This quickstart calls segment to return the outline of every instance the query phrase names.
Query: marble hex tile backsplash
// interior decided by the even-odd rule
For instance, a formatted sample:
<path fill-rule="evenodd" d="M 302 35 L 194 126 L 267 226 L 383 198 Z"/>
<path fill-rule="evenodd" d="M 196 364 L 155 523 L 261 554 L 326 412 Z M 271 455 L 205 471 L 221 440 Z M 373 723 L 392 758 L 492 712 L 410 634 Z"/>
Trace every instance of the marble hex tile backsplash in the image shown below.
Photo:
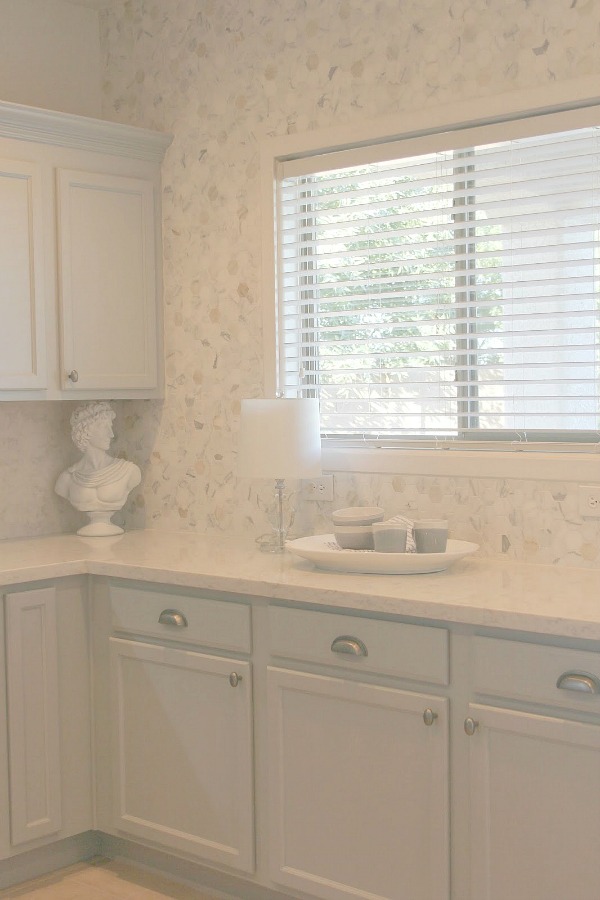
<path fill-rule="evenodd" d="M 165 319 L 167 391 L 164 401 L 118 402 L 116 451 L 138 463 L 144 478 L 124 509 L 125 525 L 167 530 L 219 529 L 259 535 L 266 530 L 270 488 L 239 481 L 235 474 L 237 433 L 241 398 L 261 395 L 263 379 L 259 147 L 264 138 L 351 123 L 365 124 L 378 117 L 529 88 L 545 88 L 551 104 L 555 85 L 600 72 L 598 5 L 588 0 L 278 0 L 114 0 L 100 18 L 105 72 L 103 91 L 105 118 L 174 133 L 163 171 Z M 335 506 L 377 502 L 390 514 L 447 515 L 452 536 L 479 542 L 483 553 L 540 562 L 600 566 L 600 526 L 578 517 L 576 483 L 422 476 L 337 474 L 335 478 Z M 10 440 L 2 437 L 1 471 L 11 481 L 0 502 L 2 537 L 74 529 L 73 512 L 60 509 L 47 484 L 74 456 L 60 403 L 43 412 L 37 404 L 19 404 L 14 418 L 0 407 L 0 427 L 10 422 Z M 295 526 L 301 532 L 330 531 L 330 506 L 304 502 L 298 512 Z"/>
<path fill-rule="evenodd" d="M 401 513 L 413 518 L 430 517 L 449 519 L 450 537 L 479 543 L 481 554 L 545 564 L 600 566 L 600 528 L 597 520 L 583 519 L 579 516 L 577 486 L 571 483 L 484 478 L 455 478 L 336 474 L 335 479 L 335 504 L 312 504 L 321 507 L 311 513 L 319 518 L 316 532 L 331 530 L 330 519 L 331 507 L 339 505 L 372 502 L 383 507 L 387 516 Z"/>

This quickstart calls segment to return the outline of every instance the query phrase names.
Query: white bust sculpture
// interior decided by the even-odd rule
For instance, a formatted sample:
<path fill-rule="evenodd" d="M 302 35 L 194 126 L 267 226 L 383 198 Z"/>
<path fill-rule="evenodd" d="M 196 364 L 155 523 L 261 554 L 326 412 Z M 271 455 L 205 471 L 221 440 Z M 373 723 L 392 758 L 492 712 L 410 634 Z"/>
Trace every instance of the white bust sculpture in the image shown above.
<path fill-rule="evenodd" d="M 87 513 L 90 522 L 78 530 L 79 535 L 103 536 L 123 533 L 123 529 L 111 522 L 111 516 L 123 507 L 131 490 L 141 482 L 141 471 L 134 463 L 110 456 L 107 451 L 114 436 L 112 424 L 116 415 L 107 401 L 92 401 L 76 409 L 71 416 L 72 439 L 77 447 L 83 454 L 82 458 L 59 476 L 55 486 L 56 493 L 66 499 L 78 510 Z"/>

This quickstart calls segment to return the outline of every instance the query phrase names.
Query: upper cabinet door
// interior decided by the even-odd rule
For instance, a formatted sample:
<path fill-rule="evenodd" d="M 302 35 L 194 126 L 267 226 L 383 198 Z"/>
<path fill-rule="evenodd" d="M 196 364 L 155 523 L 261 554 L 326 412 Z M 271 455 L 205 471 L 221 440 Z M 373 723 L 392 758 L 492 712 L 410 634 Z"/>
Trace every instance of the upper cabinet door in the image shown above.
<path fill-rule="evenodd" d="M 66 392 L 150 389 L 157 387 L 156 279 L 154 201 L 154 184 L 148 180 L 120 176 L 58 169 L 58 238 L 61 327 L 61 386 Z"/>
<path fill-rule="evenodd" d="M 46 385 L 44 305 L 45 301 L 43 294 L 44 277 L 41 186 L 40 173 L 36 164 L 0 158 L 0 297 L 0 312 L 2 323 L 0 331 L 0 390 L 23 389 L 43 389 Z"/>

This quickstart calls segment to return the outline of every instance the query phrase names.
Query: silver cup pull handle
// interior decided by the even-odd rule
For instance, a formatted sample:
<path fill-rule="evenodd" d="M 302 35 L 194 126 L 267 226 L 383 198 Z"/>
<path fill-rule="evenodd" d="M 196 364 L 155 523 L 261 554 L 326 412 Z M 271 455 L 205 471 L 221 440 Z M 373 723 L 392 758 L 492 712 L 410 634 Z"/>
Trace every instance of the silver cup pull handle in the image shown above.
<path fill-rule="evenodd" d="M 600 682 L 595 676 L 588 673 L 575 671 L 569 671 L 562 674 L 557 680 L 556 687 L 563 690 L 591 694 L 596 694 L 600 693 Z"/>
<path fill-rule="evenodd" d="M 187 620 L 184 614 L 174 609 L 164 609 L 161 613 L 158 620 L 159 624 L 177 627 L 178 628 L 184 628 L 188 626 Z"/>
<path fill-rule="evenodd" d="M 347 654 L 359 657 L 360 656 L 365 657 L 369 654 L 366 645 L 358 638 L 347 635 L 342 635 L 334 639 L 331 645 L 331 651 L 336 653 Z"/>

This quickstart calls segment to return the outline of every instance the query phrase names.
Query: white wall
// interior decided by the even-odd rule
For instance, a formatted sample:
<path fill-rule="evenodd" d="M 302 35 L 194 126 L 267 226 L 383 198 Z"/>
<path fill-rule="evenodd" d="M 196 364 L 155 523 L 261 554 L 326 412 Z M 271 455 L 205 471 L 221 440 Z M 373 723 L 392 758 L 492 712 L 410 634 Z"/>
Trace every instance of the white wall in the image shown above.
<path fill-rule="evenodd" d="M 130 523 L 164 529 L 227 529 L 258 534 L 269 526 L 263 509 L 271 490 L 236 478 L 236 450 L 240 400 L 262 391 L 261 295 L 260 142 L 270 137 L 354 123 L 365 131 L 371 119 L 520 90 L 541 91 L 550 105 L 564 83 L 600 74 L 597 3 L 568 0 L 278 0 L 172 0 L 128 0 L 101 14 L 102 46 L 107 64 L 104 91 L 106 116 L 175 134 L 164 168 L 165 313 L 168 390 L 164 406 L 136 406 L 140 417 L 127 432 L 128 448 L 145 461 L 141 498 Z M 335 504 L 380 502 L 390 514 L 408 510 L 414 515 L 448 515 L 453 537 L 479 540 L 485 553 L 581 565 L 600 565 L 600 527 L 578 517 L 575 483 L 476 477 L 407 476 L 400 472 L 390 475 L 339 475 L 336 480 Z M 319 512 L 313 502 L 301 510 L 302 526 L 311 531 L 330 531 L 327 507 Z M 154 442 L 148 447 L 148 425 Z"/>
<path fill-rule="evenodd" d="M 98 10 L 60 0 L 0 0 L 0 100 L 94 117 L 101 116 L 101 85 Z"/>

